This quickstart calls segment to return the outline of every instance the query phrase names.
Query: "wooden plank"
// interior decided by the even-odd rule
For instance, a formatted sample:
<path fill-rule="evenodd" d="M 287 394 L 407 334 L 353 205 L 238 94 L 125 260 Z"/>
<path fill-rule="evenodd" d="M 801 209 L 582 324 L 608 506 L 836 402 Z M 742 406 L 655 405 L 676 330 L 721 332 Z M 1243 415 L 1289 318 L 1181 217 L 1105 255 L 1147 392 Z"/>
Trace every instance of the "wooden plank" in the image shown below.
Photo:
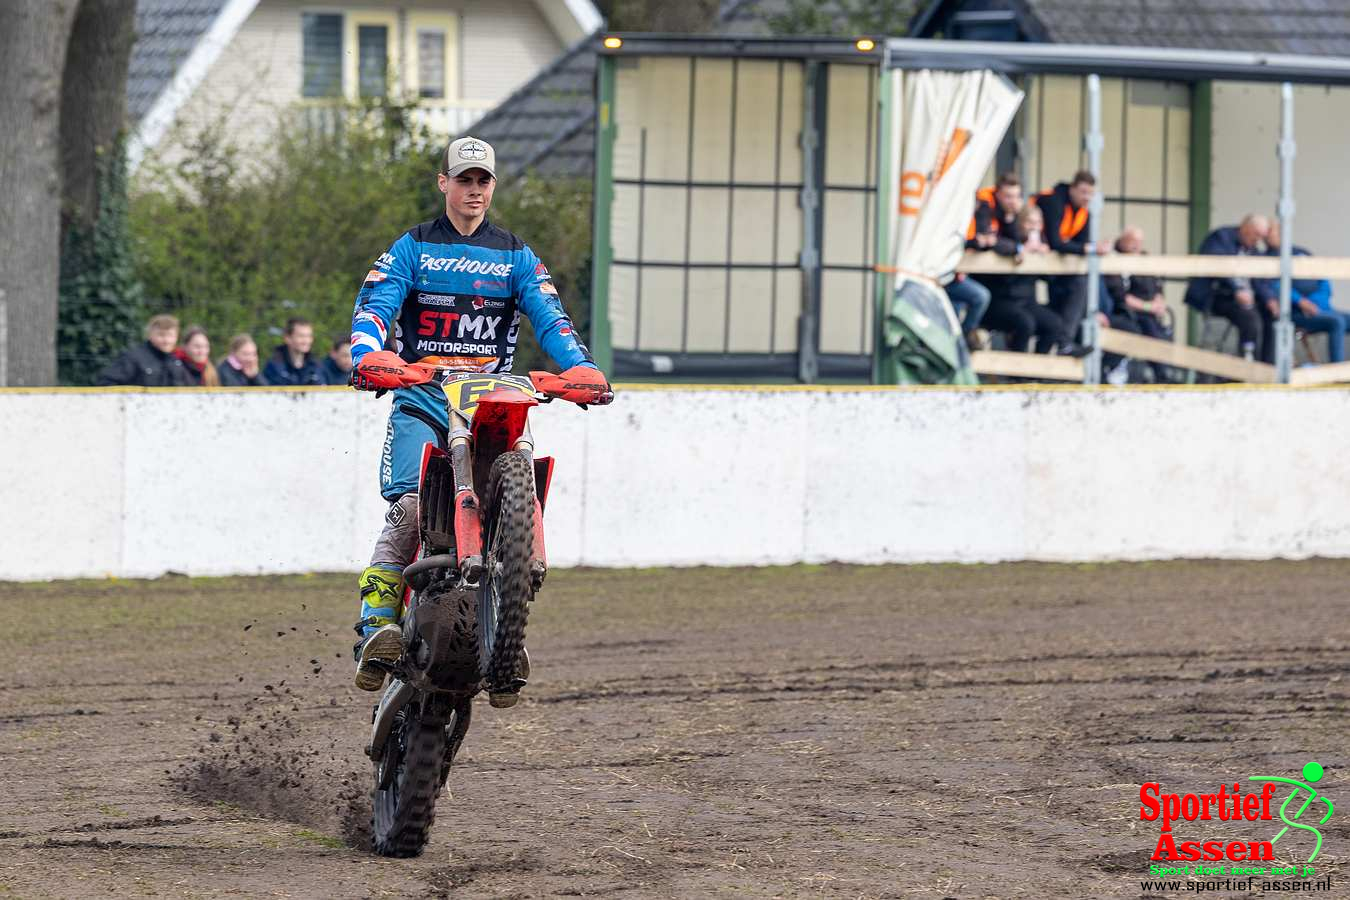
<path fill-rule="evenodd" d="M 1196 277 L 1240 277 L 1279 278 L 1279 258 L 1263 256 L 1187 256 L 1111 254 L 1101 258 L 1103 274 L 1136 274 L 1182 279 Z M 976 274 L 1025 274 L 1046 275 L 1081 274 L 1087 271 L 1087 258 L 1074 255 L 1042 254 L 1024 256 L 1020 265 L 1009 258 L 986 251 L 966 253 L 956 269 L 961 272 Z M 1294 257 L 1294 277 L 1302 279 L 1350 279 L 1350 257 Z M 893 267 L 878 267 L 879 271 L 894 272 Z"/>
<path fill-rule="evenodd" d="M 1301 367 L 1294 369 L 1291 373 L 1290 383 L 1294 385 L 1309 385 L 1330 384 L 1350 382 L 1350 362 L 1336 363 Z"/>
<path fill-rule="evenodd" d="M 1105 329 L 1101 332 L 1103 349 L 1124 356 L 1158 362 L 1180 368 L 1194 370 L 1236 381 L 1259 383 L 1275 382 L 1275 367 L 1268 364 L 1248 361 L 1238 357 L 1151 338 L 1114 329 Z"/>
<path fill-rule="evenodd" d="M 1083 363 L 1080 359 L 1064 356 L 996 351 L 978 351 L 971 354 L 973 368 L 979 375 L 996 375 L 1029 378 L 1040 378 L 1059 381 L 1082 382 L 1084 375 Z"/>

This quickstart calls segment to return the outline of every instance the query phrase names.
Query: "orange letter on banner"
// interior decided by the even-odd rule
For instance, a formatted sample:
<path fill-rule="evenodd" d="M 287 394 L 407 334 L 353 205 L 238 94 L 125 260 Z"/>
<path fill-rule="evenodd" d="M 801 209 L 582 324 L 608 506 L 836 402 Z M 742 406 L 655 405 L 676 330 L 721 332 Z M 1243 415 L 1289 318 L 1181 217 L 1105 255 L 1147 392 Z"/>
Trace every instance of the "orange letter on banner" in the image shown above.
<path fill-rule="evenodd" d="M 922 198 L 926 182 L 925 174 L 915 171 L 906 171 L 901 174 L 899 211 L 900 215 L 917 215 L 920 207 L 915 203 L 906 201 L 916 201 Z"/>
<path fill-rule="evenodd" d="M 953 133 L 951 138 L 944 147 L 936 169 L 935 182 L 946 174 L 969 143 L 971 132 L 966 129 L 956 128 Z"/>

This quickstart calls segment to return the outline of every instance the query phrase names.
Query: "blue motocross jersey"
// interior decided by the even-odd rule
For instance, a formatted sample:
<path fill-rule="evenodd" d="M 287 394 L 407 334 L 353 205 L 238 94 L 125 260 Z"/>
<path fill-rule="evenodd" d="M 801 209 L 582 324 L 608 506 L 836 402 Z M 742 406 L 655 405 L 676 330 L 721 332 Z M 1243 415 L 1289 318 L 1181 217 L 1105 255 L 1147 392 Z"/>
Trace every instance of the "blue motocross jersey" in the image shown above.
<path fill-rule="evenodd" d="M 488 371 L 505 373 L 511 371 L 522 311 L 529 319 L 543 350 L 563 368 L 595 364 L 564 310 L 546 266 L 516 235 L 485 220 L 473 234 L 464 237 L 443 216 L 407 230 L 371 267 L 358 294 L 353 318 L 351 348 L 354 365 L 371 350 L 390 348 L 409 363 L 430 356 L 493 356 L 497 361 Z"/>

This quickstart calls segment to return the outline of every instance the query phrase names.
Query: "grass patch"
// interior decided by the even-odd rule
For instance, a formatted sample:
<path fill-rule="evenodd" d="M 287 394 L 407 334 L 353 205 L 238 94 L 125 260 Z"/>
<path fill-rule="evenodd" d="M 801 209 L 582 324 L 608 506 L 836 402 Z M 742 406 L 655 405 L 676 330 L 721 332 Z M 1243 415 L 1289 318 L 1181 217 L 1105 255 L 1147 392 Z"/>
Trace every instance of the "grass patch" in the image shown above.
<path fill-rule="evenodd" d="M 308 829 L 300 829 L 295 832 L 296 837 L 308 842 L 330 849 L 343 849 L 346 845 L 342 839 L 329 835 L 324 834 Z"/>

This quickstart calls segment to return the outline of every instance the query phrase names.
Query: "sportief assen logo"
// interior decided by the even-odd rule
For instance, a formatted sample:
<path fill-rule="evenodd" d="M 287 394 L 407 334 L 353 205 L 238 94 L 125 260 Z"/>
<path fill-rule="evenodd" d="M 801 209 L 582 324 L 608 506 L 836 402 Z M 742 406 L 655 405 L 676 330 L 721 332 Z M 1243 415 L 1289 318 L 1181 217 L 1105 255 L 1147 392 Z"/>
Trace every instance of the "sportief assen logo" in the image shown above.
<path fill-rule="evenodd" d="M 1150 872 L 1155 875 L 1188 875 L 1311 876 L 1315 872 L 1310 864 L 1300 867 L 1272 865 L 1276 843 L 1285 840 L 1282 846 L 1300 854 L 1308 851 L 1307 862 L 1311 864 L 1322 850 L 1323 836 L 1318 826 L 1327 824 L 1334 811 L 1333 803 L 1312 786 L 1321 780 L 1325 771 L 1318 762 L 1310 762 L 1301 770 L 1304 780 L 1275 776 L 1250 776 L 1247 781 L 1260 786 L 1243 791 L 1241 782 L 1220 785 L 1215 793 L 1165 793 L 1157 781 L 1141 785 L 1139 817 L 1143 821 L 1162 821 L 1162 830 L 1151 858 Z M 1255 840 L 1179 840 L 1173 823 L 1216 819 L 1228 822 L 1270 822 L 1273 830 L 1277 817 L 1281 825 L 1271 836 Z M 1175 862 L 1214 863 L 1218 865 L 1174 866 Z M 1315 803 L 1325 805 L 1325 814 L 1319 817 Z M 1305 841 L 1293 846 L 1295 836 L 1301 836 Z M 1279 800 L 1286 789 L 1288 794 Z"/>

